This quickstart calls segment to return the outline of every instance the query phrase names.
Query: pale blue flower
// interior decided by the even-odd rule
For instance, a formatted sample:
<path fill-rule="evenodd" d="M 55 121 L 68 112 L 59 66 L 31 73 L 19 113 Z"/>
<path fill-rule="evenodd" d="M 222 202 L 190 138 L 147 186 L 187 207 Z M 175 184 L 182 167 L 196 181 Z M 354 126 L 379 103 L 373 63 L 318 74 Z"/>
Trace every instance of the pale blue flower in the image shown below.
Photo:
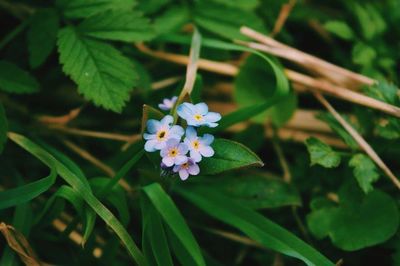
<path fill-rule="evenodd" d="M 189 176 L 190 175 L 198 175 L 200 171 L 199 167 L 196 163 L 192 158 L 189 158 L 187 162 L 179 165 L 175 165 L 173 169 L 173 170 L 175 173 L 179 173 L 181 180 L 186 180 Z"/>
<path fill-rule="evenodd" d="M 162 103 L 161 102 L 158 106 L 161 110 L 168 111 L 172 109 L 176 102 L 178 98 L 179 97 L 175 96 L 170 99 L 166 98 L 165 98 Z"/>
<path fill-rule="evenodd" d="M 184 140 L 184 142 L 187 146 L 189 149 L 190 153 L 190 157 L 196 162 L 200 162 L 203 156 L 204 157 L 210 157 L 214 155 L 214 151 L 212 147 L 210 146 L 211 144 L 214 140 L 214 136 L 210 135 L 211 134 L 206 134 L 202 137 L 198 137 L 195 128 L 189 126 L 186 130 L 186 136 Z"/>
<path fill-rule="evenodd" d="M 177 112 L 180 117 L 186 120 L 189 126 L 196 126 L 196 127 L 204 125 L 210 127 L 215 127 L 219 125 L 215 123 L 221 119 L 221 114 L 214 112 L 208 112 L 208 108 L 207 104 L 203 103 L 199 103 L 194 105 L 190 103 L 183 103 L 177 107 Z"/>
<path fill-rule="evenodd" d="M 162 163 L 166 165 L 164 166 L 170 167 L 174 165 L 180 165 L 187 162 L 188 160 L 187 156 L 186 155 L 188 151 L 188 147 L 184 143 L 180 143 L 180 140 L 171 138 L 167 142 L 165 147 L 161 150 L 160 154 L 162 158 Z"/>
<path fill-rule="evenodd" d="M 144 134 L 144 139 L 147 140 L 145 144 L 145 150 L 149 152 L 154 152 L 154 151 L 163 149 L 166 145 L 166 142 L 170 139 L 176 139 L 180 140 L 184 133 L 183 127 L 176 125 L 172 126 L 173 121 L 173 117 L 167 114 L 163 119 L 159 121 L 153 119 L 147 120 L 147 131 L 149 132 Z"/>

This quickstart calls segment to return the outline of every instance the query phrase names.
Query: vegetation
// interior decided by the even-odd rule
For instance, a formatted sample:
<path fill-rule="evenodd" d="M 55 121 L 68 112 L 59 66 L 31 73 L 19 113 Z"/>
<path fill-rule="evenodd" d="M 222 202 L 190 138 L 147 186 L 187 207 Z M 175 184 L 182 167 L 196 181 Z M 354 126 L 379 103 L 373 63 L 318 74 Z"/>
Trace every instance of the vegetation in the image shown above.
<path fill-rule="evenodd" d="M 255 0 L 60 0 L 54 1 L 0 0 L 0 234 L 0 265 L 305 265 L 400 265 L 399 202 L 400 110 L 400 95 L 397 87 L 399 66 L 400 2 L 396 0 L 373 1 Z"/>

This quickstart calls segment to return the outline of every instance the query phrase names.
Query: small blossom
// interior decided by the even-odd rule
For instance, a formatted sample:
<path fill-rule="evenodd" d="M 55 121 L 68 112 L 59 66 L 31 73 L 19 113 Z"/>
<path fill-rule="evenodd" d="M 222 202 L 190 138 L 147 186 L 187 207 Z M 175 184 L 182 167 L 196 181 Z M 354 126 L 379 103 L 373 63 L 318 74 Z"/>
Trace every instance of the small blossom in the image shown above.
<path fill-rule="evenodd" d="M 159 121 L 153 119 L 147 120 L 147 127 L 148 133 L 144 133 L 144 139 L 147 140 L 145 144 L 145 150 L 148 152 L 152 152 L 163 149 L 166 145 L 167 141 L 170 139 L 178 139 L 180 140 L 184 133 L 183 128 L 177 125 L 171 126 L 173 122 L 173 117 L 167 114 L 163 119 Z"/>
<path fill-rule="evenodd" d="M 211 134 L 206 134 L 202 137 L 198 137 L 197 134 L 196 130 L 192 127 L 189 126 L 186 130 L 186 136 L 184 140 L 184 142 L 188 147 L 190 152 L 190 156 L 194 161 L 195 162 L 200 162 L 202 158 L 202 156 L 205 157 L 210 157 L 214 155 L 214 151 L 212 147 L 210 146 L 211 144 L 214 140 L 214 136 L 210 135 Z"/>
<path fill-rule="evenodd" d="M 210 127 L 215 127 L 219 125 L 215 123 L 221 119 L 221 114 L 214 112 L 208 112 L 208 108 L 207 104 L 203 103 L 199 103 L 195 105 L 188 103 L 183 103 L 177 107 L 177 112 L 180 117 L 186 120 L 189 126 L 196 126 L 196 127 L 204 125 Z"/>
<path fill-rule="evenodd" d="M 160 154 L 162 158 L 162 162 L 166 167 L 170 167 L 174 165 L 179 165 L 187 162 L 189 160 L 188 159 L 186 155 L 188 151 L 188 147 L 184 143 L 180 143 L 180 140 L 176 139 L 169 139 L 167 142 L 165 147 L 161 150 Z"/>
<path fill-rule="evenodd" d="M 172 109 L 176 102 L 178 98 L 179 97 L 175 96 L 170 99 L 166 98 L 165 98 L 162 103 L 161 103 L 157 106 L 162 110 L 167 111 Z"/>
<path fill-rule="evenodd" d="M 190 175 L 198 175 L 200 171 L 199 167 L 196 163 L 192 158 L 189 158 L 188 161 L 182 164 L 174 166 L 173 170 L 175 173 L 179 173 L 181 180 L 186 180 L 189 176 Z"/>

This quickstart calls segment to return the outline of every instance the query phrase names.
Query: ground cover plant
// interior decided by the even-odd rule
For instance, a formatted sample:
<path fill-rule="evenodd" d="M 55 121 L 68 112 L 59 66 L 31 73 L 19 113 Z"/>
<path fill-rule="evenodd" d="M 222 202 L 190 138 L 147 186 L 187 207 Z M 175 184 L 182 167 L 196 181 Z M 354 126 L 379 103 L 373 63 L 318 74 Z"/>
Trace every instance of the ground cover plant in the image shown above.
<path fill-rule="evenodd" d="M 62 0 L 54 1 L 0 0 L 0 265 L 349 265 L 400 265 L 399 205 L 400 101 L 398 87 L 400 2 L 396 0 L 373 1 L 259 0 Z"/>

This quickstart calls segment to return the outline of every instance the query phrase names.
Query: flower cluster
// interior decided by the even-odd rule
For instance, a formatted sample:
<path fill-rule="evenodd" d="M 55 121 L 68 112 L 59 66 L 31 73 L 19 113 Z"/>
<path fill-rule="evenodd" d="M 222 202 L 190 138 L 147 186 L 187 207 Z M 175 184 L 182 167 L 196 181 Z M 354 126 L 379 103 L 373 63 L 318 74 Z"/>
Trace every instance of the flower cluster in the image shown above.
<path fill-rule="evenodd" d="M 198 164 L 204 157 L 211 157 L 215 154 L 211 145 L 215 138 L 209 134 L 205 134 L 202 136 L 198 136 L 196 129 L 201 126 L 215 127 L 219 125 L 217 123 L 221 118 L 220 113 L 209 112 L 207 104 L 203 103 L 194 104 L 188 103 L 183 103 L 177 107 L 177 113 L 179 117 L 185 120 L 187 125 L 186 131 L 180 125 L 173 125 L 173 116 L 167 115 L 159 121 L 153 119 L 147 120 L 147 133 L 144 134 L 145 144 L 145 150 L 148 152 L 154 152 L 159 150 L 162 158 L 161 163 L 161 169 L 168 170 L 178 174 L 182 180 L 186 180 L 191 175 L 198 175 L 200 171 Z M 171 99 L 166 99 L 158 106 L 163 110 L 171 110 L 176 101 L 176 96 Z"/>

